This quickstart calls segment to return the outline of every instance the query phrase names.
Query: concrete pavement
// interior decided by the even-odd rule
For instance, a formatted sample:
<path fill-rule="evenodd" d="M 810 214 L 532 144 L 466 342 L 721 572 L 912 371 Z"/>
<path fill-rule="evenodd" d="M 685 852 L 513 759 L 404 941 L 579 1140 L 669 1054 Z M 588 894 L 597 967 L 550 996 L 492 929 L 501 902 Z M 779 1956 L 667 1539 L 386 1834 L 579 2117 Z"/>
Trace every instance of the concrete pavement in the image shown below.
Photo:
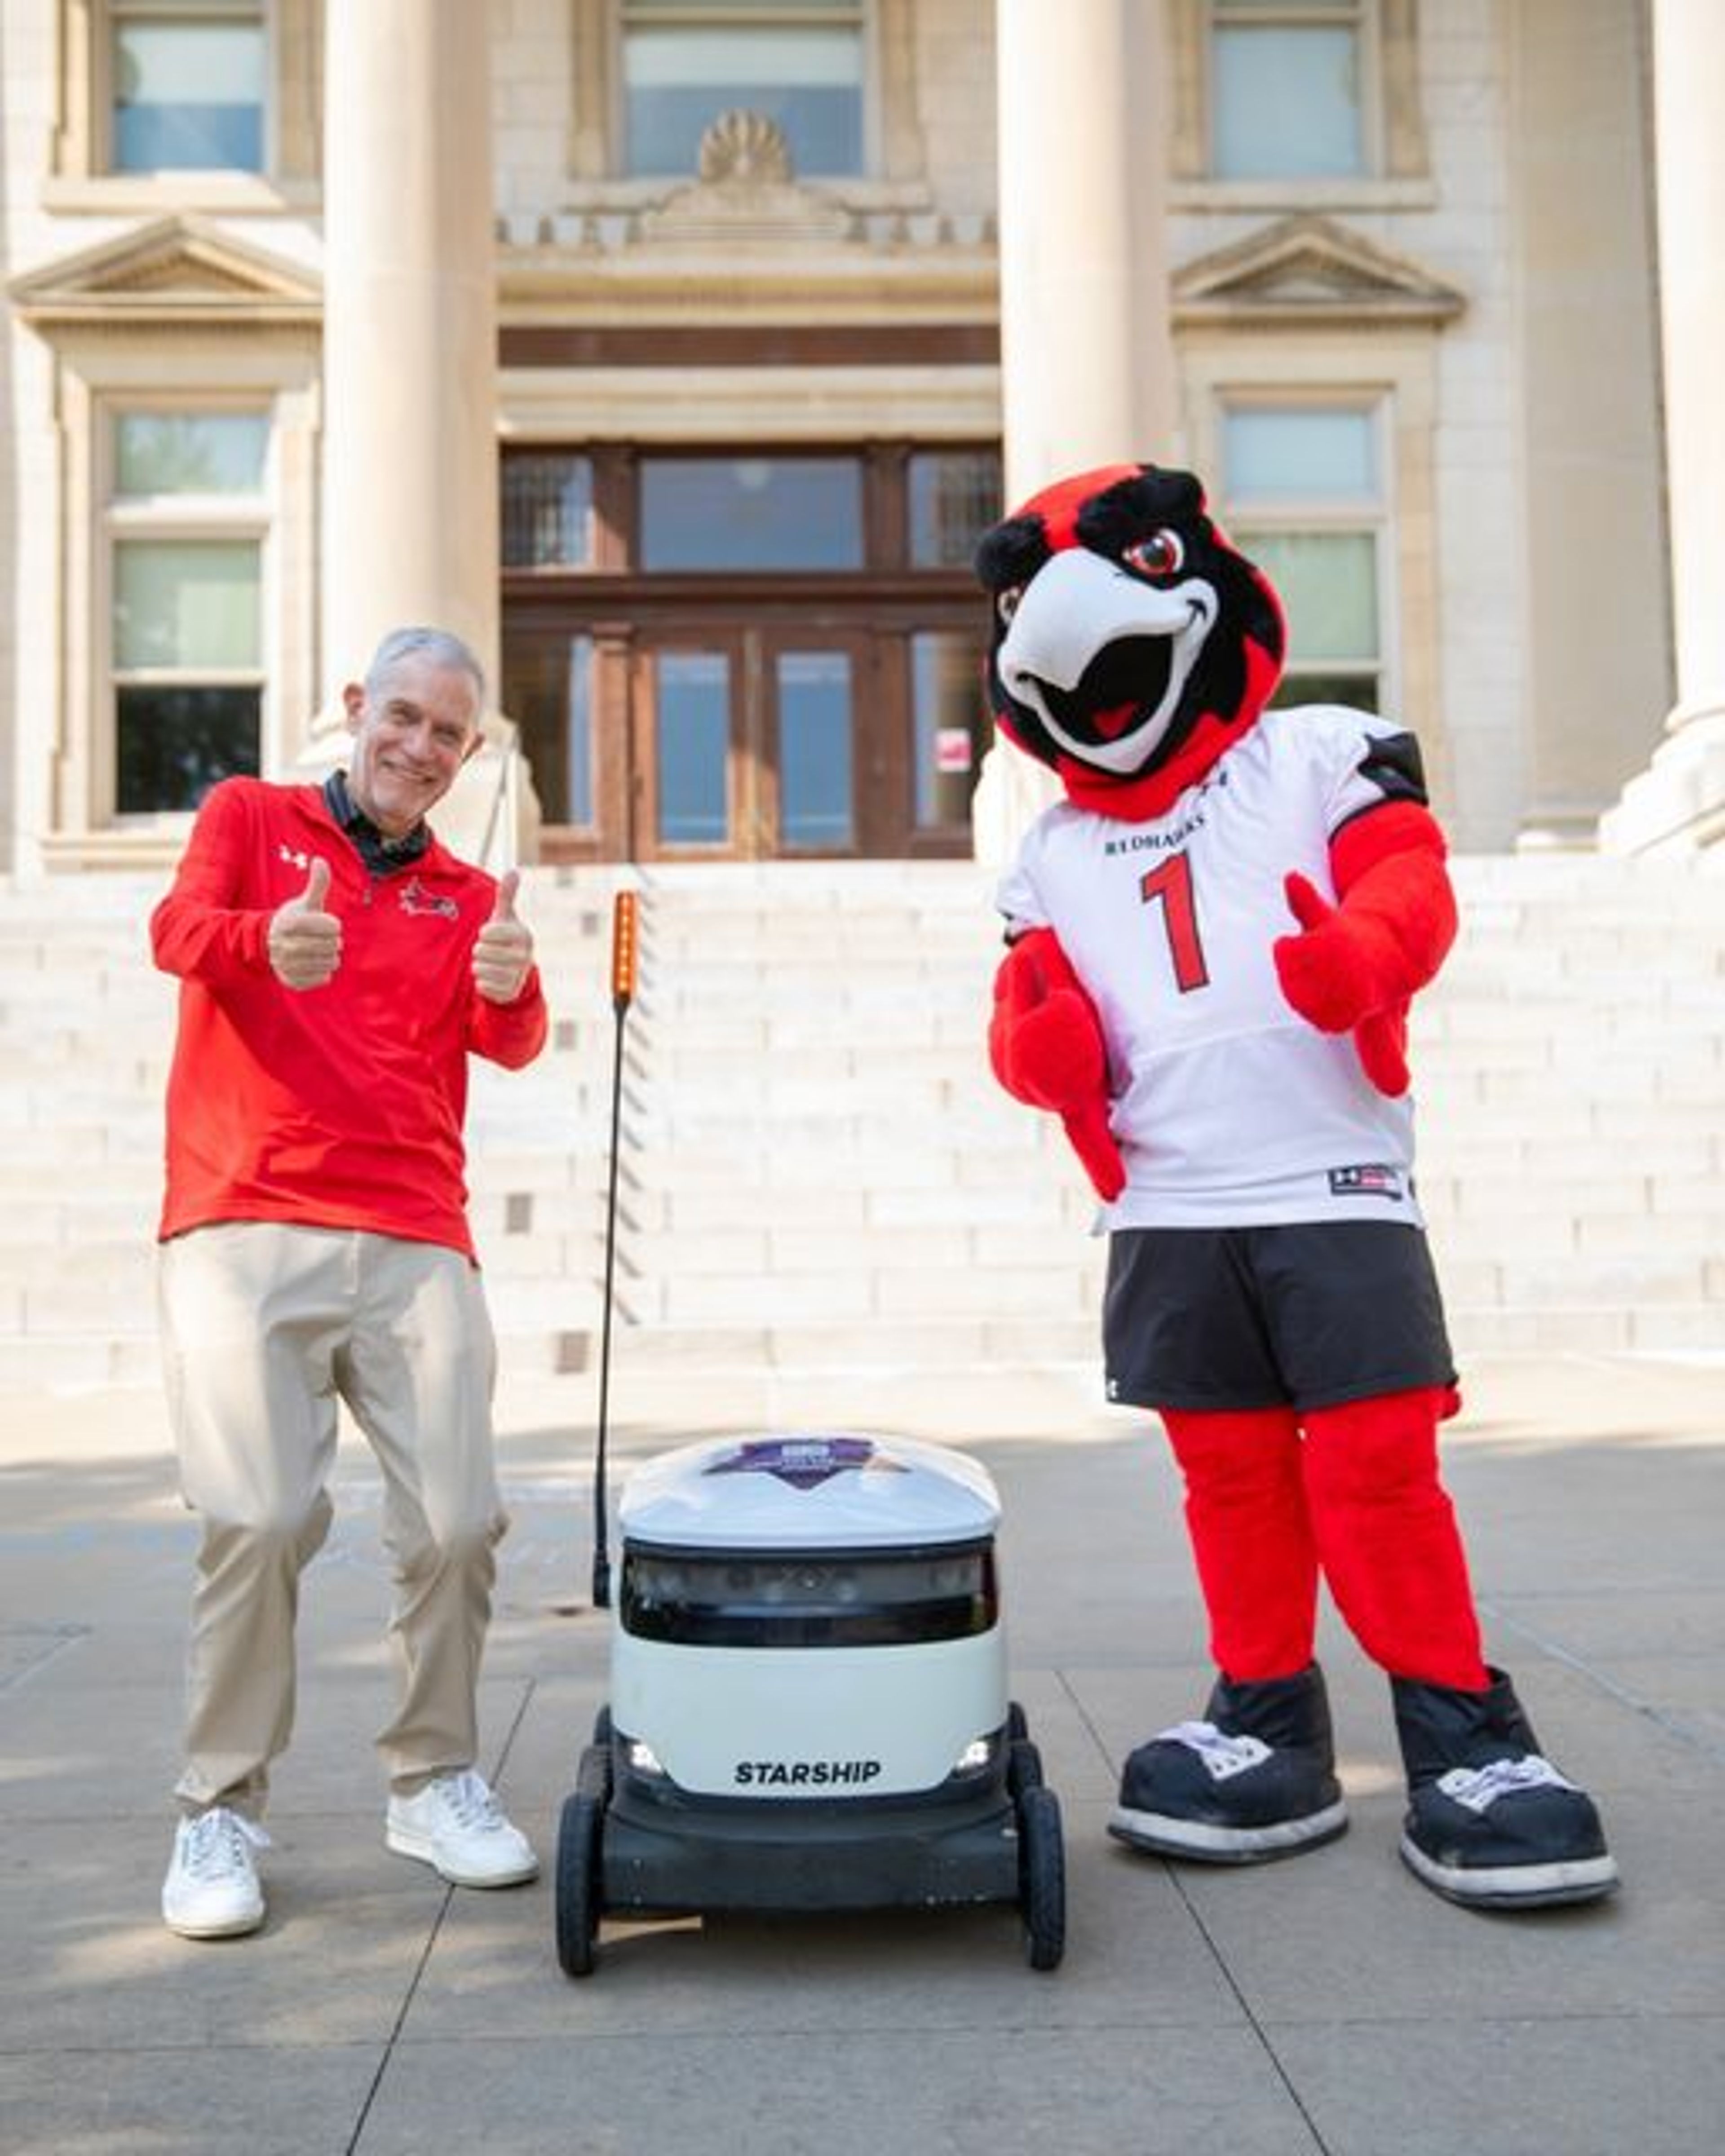
<path fill-rule="evenodd" d="M 1134 1741 L 1199 1707 L 1209 1678 L 1169 1462 L 1141 1419 L 1104 1405 L 1088 1369 L 910 1378 L 631 1374 L 624 1338 L 612 1375 L 617 1465 L 709 1430 L 834 1426 L 896 1430 L 965 1444 L 994 1470 L 1008 1508 L 1003 1554 L 1014 1681 L 1066 1814 L 1070 1946 L 1055 1975 L 1028 1971 L 1011 1912 L 605 1928 L 597 1974 L 572 1984 L 556 1968 L 549 1884 L 490 1896 L 458 1892 L 382 1847 L 382 1789 L 369 1744 L 388 1698 L 377 1483 L 362 1445 L 343 1445 L 336 1532 L 305 1583 L 300 1732 L 276 1781 L 267 1928 L 248 1942 L 193 1946 L 163 1932 L 156 1903 L 171 1830 L 183 1615 L 194 1535 L 175 1497 L 160 1399 L 152 1389 L 13 1395 L 0 1440 L 0 2148 L 9 2156 L 403 2156 L 482 2146 L 490 2156 L 927 2156 L 1055 2148 L 1081 2156 L 1225 2148 L 1231 2156 L 1667 2156 L 1725 2145 L 1725 1363 L 1577 1358 L 1476 1366 L 1446 1455 L 1496 1659 L 1511 1667 L 1547 1748 L 1599 1797 L 1627 1883 L 1604 1906 L 1504 1919 L 1460 1912 L 1425 1892 L 1394 1856 L 1401 1795 L 1384 1683 L 1333 1628 L 1326 1641 L 1353 1830 L 1296 1861 L 1240 1871 L 1170 1866 L 1119 1849 L 1102 1832 L 1120 1758 Z M 503 1466 L 513 1515 L 485 1686 L 485 1766 L 544 1856 L 604 1681 L 603 1625 L 586 1609 L 591 1377 L 514 1380 L 500 1402 Z"/>

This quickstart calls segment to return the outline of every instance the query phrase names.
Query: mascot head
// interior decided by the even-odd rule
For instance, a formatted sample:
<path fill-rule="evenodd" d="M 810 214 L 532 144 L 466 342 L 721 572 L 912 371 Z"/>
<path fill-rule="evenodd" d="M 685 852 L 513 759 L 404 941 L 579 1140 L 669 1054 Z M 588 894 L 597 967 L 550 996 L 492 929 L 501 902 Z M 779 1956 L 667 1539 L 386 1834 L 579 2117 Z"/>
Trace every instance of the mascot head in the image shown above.
<path fill-rule="evenodd" d="M 1102 814 L 1133 819 L 1160 815 L 1252 726 L 1281 675 L 1286 639 L 1282 607 L 1271 585 L 1205 516 L 1203 488 L 1189 473 L 1127 463 L 1093 470 L 1049 486 L 983 536 L 975 569 L 994 604 L 988 680 L 996 723 L 1024 751 L 1054 768 L 1075 803 Z"/>

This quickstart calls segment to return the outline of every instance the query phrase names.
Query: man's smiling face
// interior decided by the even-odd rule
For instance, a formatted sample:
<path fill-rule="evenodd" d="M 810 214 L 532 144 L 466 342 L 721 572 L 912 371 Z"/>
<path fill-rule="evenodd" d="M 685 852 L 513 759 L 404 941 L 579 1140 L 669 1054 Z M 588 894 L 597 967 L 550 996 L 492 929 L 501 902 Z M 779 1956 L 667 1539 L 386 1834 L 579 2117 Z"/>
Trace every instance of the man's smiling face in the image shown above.
<path fill-rule="evenodd" d="M 406 837 L 449 789 L 480 740 L 478 688 L 469 672 L 439 664 L 421 653 L 404 655 L 371 688 L 352 683 L 342 692 L 354 744 L 347 782 L 352 798 L 387 839 Z"/>

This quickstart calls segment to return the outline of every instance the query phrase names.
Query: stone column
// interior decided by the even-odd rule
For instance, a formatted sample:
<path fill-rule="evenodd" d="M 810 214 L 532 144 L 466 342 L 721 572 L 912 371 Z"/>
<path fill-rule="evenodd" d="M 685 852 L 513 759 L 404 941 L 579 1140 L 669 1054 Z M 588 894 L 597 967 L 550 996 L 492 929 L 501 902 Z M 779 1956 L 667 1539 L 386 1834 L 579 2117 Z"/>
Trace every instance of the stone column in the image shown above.
<path fill-rule="evenodd" d="M 1611 851 L 1686 851 L 1725 840 L 1725 402 L 1718 392 L 1719 352 L 1725 347 L 1725 285 L 1720 275 L 1719 234 L 1725 230 L 1725 146 L 1718 121 L 1725 105 L 1725 11 L 1713 0 L 1656 0 L 1652 14 L 1661 317 L 1663 333 L 1666 454 L 1676 700 L 1653 762 L 1600 822 L 1601 844 Z"/>
<path fill-rule="evenodd" d="M 1165 71 L 1161 0 L 996 0 L 1001 348 L 1006 495 L 1009 505 L 1066 473 L 1122 459 L 1179 460 L 1181 433 L 1170 324 L 1165 242 L 1167 132 L 1162 121 Z M 1005 859 L 1029 818 L 1056 792 L 1052 781 L 1017 751 L 999 747 L 986 757 L 972 817 L 978 859 Z"/>
<path fill-rule="evenodd" d="M 1521 851 L 1593 845 L 1601 809 L 1613 800 L 1638 751 L 1625 742 L 1625 715 L 1656 713 L 1668 695 L 1670 657 L 1661 441 L 1654 386 L 1659 360 L 1650 209 L 1651 154 L 1639 12 L 1616 0 L 1521 0 L 1507 18 L 1514 198 L 1510 218 L 1521 345 L 1521 452 L 1527 507 L 1527 801 L 1516 844 Z M 1612 587 L 1612 618 L 1585 629 L 1578 617 L 1578 594 L 1599 589 L 1604 574 Z M 1599 550 L 1604 531 L 1613 534 L 1608 569 Z"/>
<path fill-rule="evenodd" d="M 323 510 L 321 571 L 324 725 L 340 720 L 340 686 L 360 674 L 382 634 L 398 625 L 426 623 L 453 630 L 471 644 L 485 667 L 495 703 L 499 652 L 499 532 L 495 397 L 496 339 L 489 8 L 471 0 L 367 0 L 364 7 L 331 8 L 326 44 L 324 195 L 325 261 Z M 514 852 L 512 727 L 490 716 L 488 744 L 439 814 L 439 831 L 452 843 L 498 860 Z"/>
<path fill-rule="evenodd" d="M 1178 426 L 1164 237 L 1166 142 L 1161 0 L 996 0 L 1001 341 L 1007 495 L 1013 501 L 1073 470 L 1136 457 L 1169 459 Z"/>

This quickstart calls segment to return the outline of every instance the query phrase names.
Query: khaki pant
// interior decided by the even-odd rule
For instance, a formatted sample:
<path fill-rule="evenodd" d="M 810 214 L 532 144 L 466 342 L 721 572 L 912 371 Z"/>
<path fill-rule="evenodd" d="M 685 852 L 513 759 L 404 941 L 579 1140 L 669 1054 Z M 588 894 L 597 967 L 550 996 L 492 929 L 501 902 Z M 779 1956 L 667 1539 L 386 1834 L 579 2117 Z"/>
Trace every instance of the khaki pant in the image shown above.
<path fill-rule="evenodd" d="M 490 1410 L 495 1348 L 477 1270 L 459 1251 L 357 1231 L 242 1222 L 203 1228 L 162 1245 L 158 1283 L 167 1387 L 185 1500 L 203 1522 L 188 1656 L 186 1764 L 177 1793 L 190 1809 L 220 1802 L 256 1815 L 264 1805 L 270 1763 L 288 1745 L 295 1700 L 295 1633 L 300 1573 L 323 1543 L 333 1512 L 326 1487 L 337 1448 L 337 1399 L 345 1401 L 377 1458 L 384 1483 L 384 1538 L 393 1563 L 395 1589 L 391 1633 L 399 1676 L 398 1711 L 377 1740 L 394 1790 L 409 1794 L 438 1774 L 471 1765 L 477 1756 L 476 1687 L 495 1578 L 495 1547 L 506 1527 L 495 1477 Z"/>

